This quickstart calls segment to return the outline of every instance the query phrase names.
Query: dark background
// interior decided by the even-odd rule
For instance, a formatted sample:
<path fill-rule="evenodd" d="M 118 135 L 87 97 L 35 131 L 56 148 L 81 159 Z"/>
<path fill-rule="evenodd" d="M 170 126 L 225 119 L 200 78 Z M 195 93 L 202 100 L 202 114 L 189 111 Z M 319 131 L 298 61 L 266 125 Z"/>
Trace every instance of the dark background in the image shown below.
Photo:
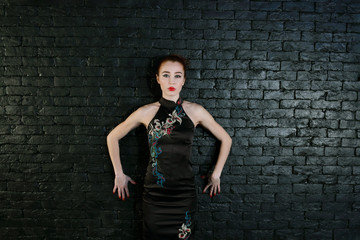
<path fill-rule="evenodd" d="M 153 61 L 164 54 L 177 53 L 188 57 L 192 61 L 182 98 L 202 104 L 233 138 L 233 146 L 222 176 L 222 193 L 212 199 L 200 193 L 204 185 L 199 175 L 206 173 L 217 154 L 216 139 L 201 128 L 197 128 L 193 150 L 193 160 L 199 194 L 196 239 L 360 239 L 360 106 L 359 102 L 360 18 L 360 2 L 355 0 L 259 1 L 193 1 L 187 0 L 153 1 L 141 0 L 98 1 L 92 0 L 50 1 L 1 0 L 0 13 L 0 239 L 139 239 L 141 231 L 141 183 L 147 160 L 147 148 L 145 128 L 138 128 L 120 141 L 121 155 L 125 172 L 139 183 L 130 188 L 131 198 L 123 202 L 112 194 L 113 172 L 106 144 L 106 135 L 138 107 L 159 99 L 152 91 L 154 77 L 151 72 Z"/>

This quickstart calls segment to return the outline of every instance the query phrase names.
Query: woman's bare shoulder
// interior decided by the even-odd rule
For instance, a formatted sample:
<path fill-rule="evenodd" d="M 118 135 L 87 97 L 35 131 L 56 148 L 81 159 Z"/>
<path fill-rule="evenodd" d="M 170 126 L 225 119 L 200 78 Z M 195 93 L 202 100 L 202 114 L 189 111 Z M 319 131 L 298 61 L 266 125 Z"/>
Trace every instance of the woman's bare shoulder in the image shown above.
<path fill-rule="evenodd" d="M 160 103 L 158 101 L 156 102 L 150 103 L 142 106 L 138 108 L 138 111 L 142 113 L 146 114 L 152 111 L 156 110 L 160 107 Z"/>
<path fill-rule="evenodd" d="M 185 109 L 185 111 L 198 112 L 200 110 L 204 109 L 203 106 L 197 103 L 191 102 L 185 100 L 183 103 L 183 105 Z"/>
<path fill-rule="evenodd" d="M 183 107 L 185 111 L 190 118 L 193 122 L 195 126 L 195 127 L 200 123 L 202 116 L 202 114 L 204 111 L 205 110 L 203 106 L 199 104 L 187 101 L 184 101 L 183 103 Z"/>
<path fill-rule="evenodd" d="M 158 102 L 153 102 L 155 103 L 150 103 L 138 108 L 136 111 L 139 114 L 137 114 L 140 119 L 139 120 L 146 128 L 153 117 L 154 117 L 160 106 L 160 103 Z"/>

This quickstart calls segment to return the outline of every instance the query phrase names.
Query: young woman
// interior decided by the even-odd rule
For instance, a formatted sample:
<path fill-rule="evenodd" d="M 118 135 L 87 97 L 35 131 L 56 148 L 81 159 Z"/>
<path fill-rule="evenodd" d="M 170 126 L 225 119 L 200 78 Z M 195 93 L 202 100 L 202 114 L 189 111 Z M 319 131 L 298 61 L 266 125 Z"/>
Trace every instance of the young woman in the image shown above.
<path fill-rule="evenodd" d="M 109 153 L 113 166 L 115 174 L 113 193 L 117 190 L 119 198 L 129 197 L 128 182 L 135 184 L 133 180 L 123 172 L 119 151 L 118 141 L 125 136 L 128 132 L 142 124 L 147 128 L 150 158 L 144 181 L 143 204 L 143 239 L 191 239 L 194 233 L 193 218 L 196 206 L 196 195 L 193 172 L 190 163 L 192 145 L 195 126 L 200 125 L 209 130 L 221 143 L 220 150 L 216 164 L 207 184 L 204 188 L 204 193 L 209 189 L 210 198 L 220 192 L 220 179 L 221 173 L 231 148 L 232 140 L 228 134 L 201 105 L 184 100 L 179 96 L 186 79 L 186 72 L 187 60 L 178 55 L 170 55 L 163 58 L 158 65 L 156 78 L 162 92 L 162 98 L 158 101 L 141 107 L 131 114 L 128 118 L 113 129 L 107 136 L 107 142 Z"/>

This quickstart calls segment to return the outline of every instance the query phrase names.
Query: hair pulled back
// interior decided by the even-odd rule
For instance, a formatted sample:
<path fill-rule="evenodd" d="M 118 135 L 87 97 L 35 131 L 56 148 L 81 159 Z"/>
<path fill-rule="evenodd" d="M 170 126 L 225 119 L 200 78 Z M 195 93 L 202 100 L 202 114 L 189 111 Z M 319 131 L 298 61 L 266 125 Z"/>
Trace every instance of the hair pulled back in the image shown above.
<path fill-rule="evenodd" d="M 180 55 L 176 54 L 172 54 L 161 58 L 158 63 L 157 68 L 156 74 L 160 74 L 159 73 L 160 68 L 163 63 L 168 61 L 173 62 L 180 62 L 178 63 L 182 64 L 184 71 L 184 77 L 186 77 L 186 71 L 189 64 L 189 61 L 184 57 Z"/>

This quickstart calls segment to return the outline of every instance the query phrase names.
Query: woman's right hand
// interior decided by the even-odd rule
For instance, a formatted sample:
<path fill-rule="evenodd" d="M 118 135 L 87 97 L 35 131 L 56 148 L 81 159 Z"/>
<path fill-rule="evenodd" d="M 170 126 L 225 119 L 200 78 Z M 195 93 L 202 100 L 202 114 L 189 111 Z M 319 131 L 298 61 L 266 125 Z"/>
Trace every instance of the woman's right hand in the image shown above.
<path fill-rule="evenodd" d="M 131 184 L 135 184 L 137 183 L 128 176 L 124 174 L 120 174 L 115 176 L 114 183 L 113 193 L 115 194 L 116 190 L 118 191 L 118 197 L 124 201 L 125 199 L 125 193 L 128 198 L 130 197 L 130 196 L 128 188 L 128 182 L 133 183 Z"/>

